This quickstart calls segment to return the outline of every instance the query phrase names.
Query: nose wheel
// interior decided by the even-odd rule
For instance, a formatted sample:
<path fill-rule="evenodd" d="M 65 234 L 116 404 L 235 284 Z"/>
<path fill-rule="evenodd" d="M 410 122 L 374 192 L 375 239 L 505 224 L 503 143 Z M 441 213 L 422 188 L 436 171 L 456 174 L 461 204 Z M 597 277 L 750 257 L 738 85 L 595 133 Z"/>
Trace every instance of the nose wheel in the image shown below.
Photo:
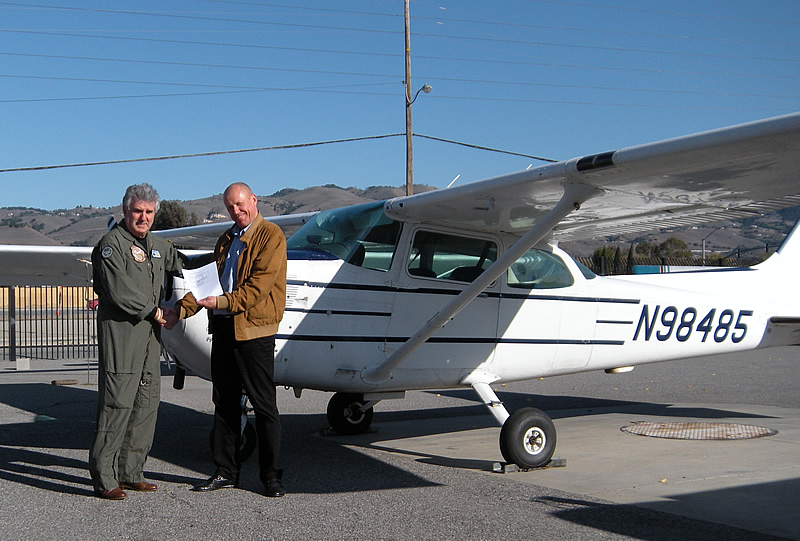
<path fill-rule="evenodd" d="M 522 468 L 537 468 L 546 466 L 552 458 L 556 444 L 556 431 L 551 419 L 543 411 L 533 408 L 522 408 L 512 413 L 503 425 L 500 434 L 500 450 L 506 462 L 516 464 Z"/>
<path fill-rule="evenodd" d="M 327 418 L 331 428 L 340 434 L 347 435 L 363 434 L 368 430 L 373 418 L 374 412 L 372 406 L 368 407 L 363 395 L 346 393 L 335 393 L 329 402 L 327 409 Z"/>

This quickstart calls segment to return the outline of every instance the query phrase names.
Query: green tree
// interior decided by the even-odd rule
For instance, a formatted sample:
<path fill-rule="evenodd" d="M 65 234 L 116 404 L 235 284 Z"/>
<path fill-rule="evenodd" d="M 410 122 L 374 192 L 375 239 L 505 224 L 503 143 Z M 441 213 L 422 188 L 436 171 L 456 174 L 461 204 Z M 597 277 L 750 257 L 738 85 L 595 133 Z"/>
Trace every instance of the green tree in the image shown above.
<path fill-rule="evenodd" d="M 190 216 L 186 209 L 181 206 L 177 201 L 166 200 L 161 202 L 159 210 L 154 219 L 153 230 L 160 230 L 169 229 L 191 225 L 195 225 L 199 222 L 195 213 Z"/>
<path fill-rule="evenodd" d="M 635 255 L 634 249 L 634 245 L 635 244 L 631 243 L 629 249 L 626 260 L 626 270 L 625 268 L 627 274 L 633 274 L 634 259 Z"/>
<path fill-rule="evenodd" d="M 655 244 L 648 242 L 640 242 L 635 249 L 636 254 L 640 255 L 644 257 L 654 257 L 656 252 L 658 248 Z"/>
<path fill-rule="evenodd" d="M 657 257 L 670 258 L 684 258 L 692 256 L 691 251 L 685 242 L 675 237 L 670 237 L 660 244 L 657 249 L 655 254 Z"/>
<path fill-rule="evenodd" d="M 611 245 L 604 245 L 606 246 L 599 247 L 594 250 L 592 257 L 595 270 L 596 268 L 600 274 L 612 274 L 616 272 L 613 269 L 615 253 L 618 251 L 618 247 Z"/>

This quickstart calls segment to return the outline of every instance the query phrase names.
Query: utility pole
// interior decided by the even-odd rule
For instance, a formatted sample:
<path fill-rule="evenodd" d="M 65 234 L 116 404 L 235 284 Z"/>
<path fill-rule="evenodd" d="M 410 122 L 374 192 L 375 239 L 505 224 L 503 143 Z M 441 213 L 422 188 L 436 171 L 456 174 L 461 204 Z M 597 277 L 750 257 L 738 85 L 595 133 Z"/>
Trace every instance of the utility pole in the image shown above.
<path fill-rule="evenodd" d="M 412 137 L 412 119 L 411 108 L 412 104 L 411 93 L 411 75 L 410 52 L 410 32 L 409 9 L 409 0 L 404 0 L 405 38 L 405 91 L 406 137 L 406 195 L 413 195 L 413 160 Z"/>

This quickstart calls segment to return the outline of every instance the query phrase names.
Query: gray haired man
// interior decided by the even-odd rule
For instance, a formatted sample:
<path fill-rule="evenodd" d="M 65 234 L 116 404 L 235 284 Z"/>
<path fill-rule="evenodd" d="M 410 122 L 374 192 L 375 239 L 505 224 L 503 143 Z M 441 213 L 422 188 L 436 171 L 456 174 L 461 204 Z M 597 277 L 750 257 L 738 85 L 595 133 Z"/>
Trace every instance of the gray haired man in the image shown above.
<path fill-rule="evenodd" d="M 157 490 L 157 486 L 144 480 L 143 468 L 153 440 L 160 395 L 160 330 L 166 319 L 160 305 L 164 298 L 164 273 L 177 274 L 181 273 L 181 261 L 173 245 L 150 232 L 159 204 L 159 195 L 148 183 L 129 186 L 123 199 L 123 222 L 115 225 L 96 245 L 92 254 L 94 289 L 98 297 L 97 324 L 99 348 L 98 405 L 94 439 L 89 456 L 89 468 L 96 496 L 118 501 L 126 497 L 124 490 L 151 492 Z"/>

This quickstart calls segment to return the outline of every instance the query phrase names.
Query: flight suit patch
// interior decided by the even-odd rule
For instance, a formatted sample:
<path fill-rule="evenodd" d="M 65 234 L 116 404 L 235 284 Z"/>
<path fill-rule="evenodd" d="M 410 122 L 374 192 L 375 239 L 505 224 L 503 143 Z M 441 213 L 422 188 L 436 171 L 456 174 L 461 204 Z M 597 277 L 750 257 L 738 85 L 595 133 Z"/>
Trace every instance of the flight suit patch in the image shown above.
<path fill-rule="evenodd" d="M 104 259 L 108 259 L 109 258 L 113 255 L 113 251 L 112 247 L 108 246 L 107 246 L 102 249 L 101 254 L 101 255 Z"/>
<path fill-rule="evenodd" d="M 146 261 L 147 257 L 145 251 L 137 245 L 133 245 L 131 248 L 132 255 L 134 259 L 137 263 L 142 263 Z"/>

